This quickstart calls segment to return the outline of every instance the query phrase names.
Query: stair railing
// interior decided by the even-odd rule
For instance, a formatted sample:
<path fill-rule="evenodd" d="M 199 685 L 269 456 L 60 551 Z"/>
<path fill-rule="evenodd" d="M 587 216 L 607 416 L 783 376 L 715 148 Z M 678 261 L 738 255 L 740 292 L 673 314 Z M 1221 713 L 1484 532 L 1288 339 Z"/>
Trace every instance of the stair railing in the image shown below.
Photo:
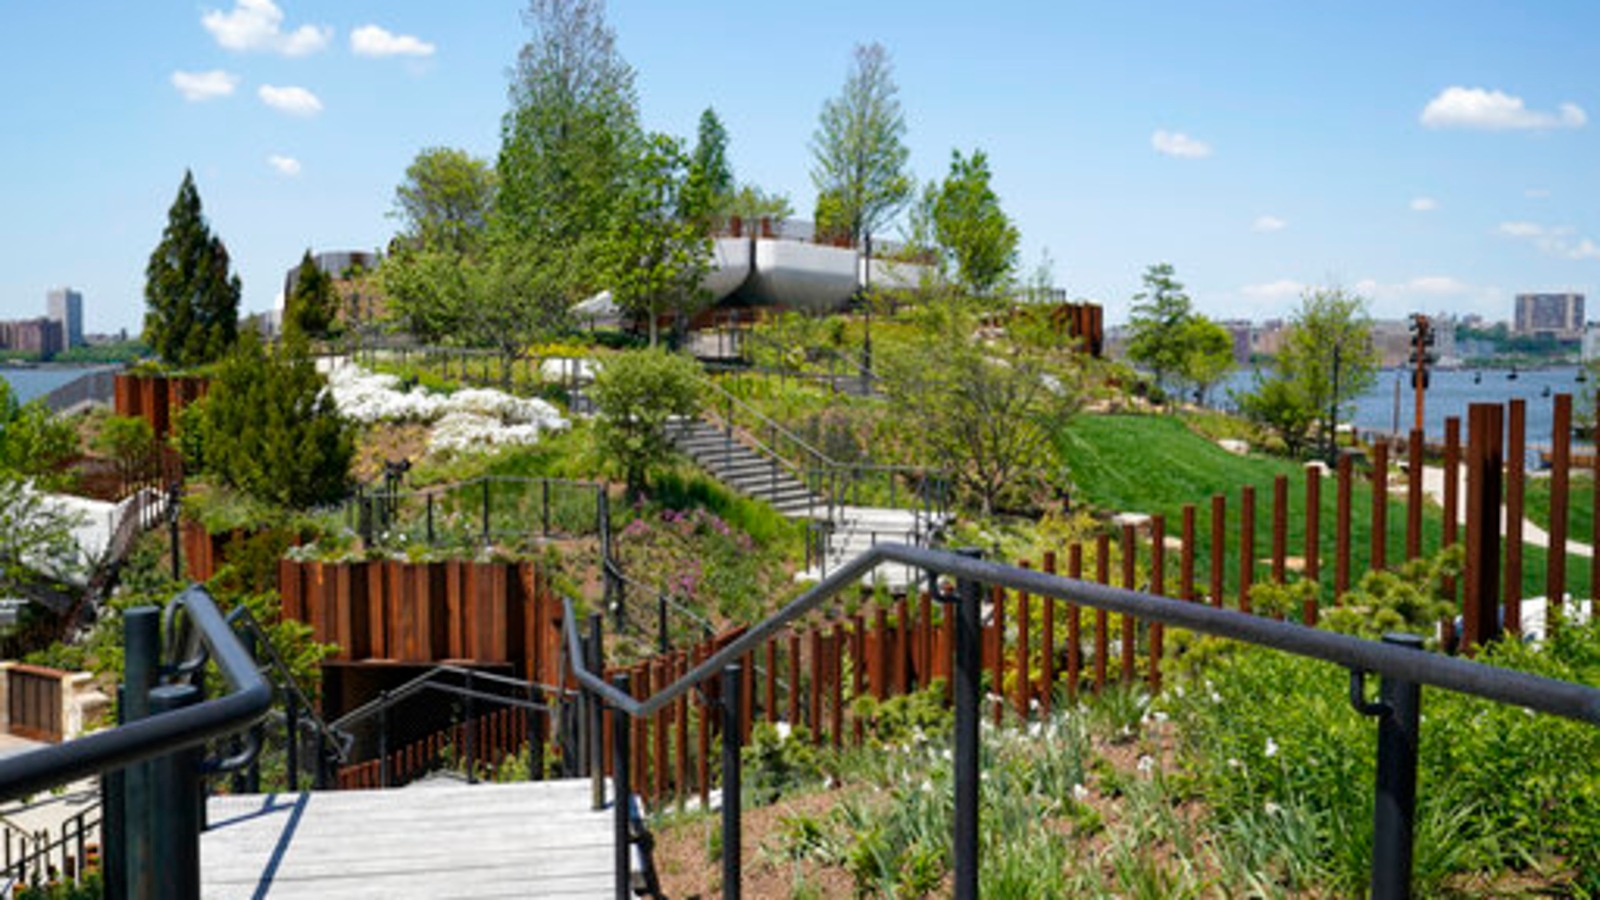
<path fill-rule="evenodd" d="M 756 623 L 670 684 L 642 699 L 629 695 L 627 674 L 605 681 L 597 621 L 591 616 L 589 637 L 581 637 L 572 601 L 563 600 L 564 665 L 577 682 L 591 716 L 584 719 L 596 757 L 600 719 L 608 707 L 611 714 L 616 897 L 631 896 L 630 850 L 634 842 L 629 744 L 630 720 L 650 716 L 715 678 L 722 711 L 722 896 L 736 900 L 740 895 L 741 795 L 741 660 L 788 625 L 843 592 L 855 589 L 861 578 L 883 562 L 897 563 L 928 573 L 930 592 L 953 616 L 953 896 L 959 900 L 977 900 L 979 881 L 980 702 L 982 698 L 981 609 L 987 586 L 996 586 L 1247 643 L 1338 665 L 1350 672 L 1350 700 L 1357 714 L 1378 716 L 1371 895 L 1378 900 L 1409 898 L 1413 853 L 1421 687 L 1431 686 L 1600 726 L 1600 689 L 1424 651 L 1415 635 L 1393 635 L 1374 641 L 1279 620 L 985 561 L 978 550 L 951 552 L 882 543 L 860 555 L 761 622 Z M 1381 675 L 1378 703 L 1367 700 L 1366 678 Z M 598 809 L 604 798 L 599 766 L 593 766 Z M 954 580 L 954 591 L 940 588 L 938 577 Z"/>

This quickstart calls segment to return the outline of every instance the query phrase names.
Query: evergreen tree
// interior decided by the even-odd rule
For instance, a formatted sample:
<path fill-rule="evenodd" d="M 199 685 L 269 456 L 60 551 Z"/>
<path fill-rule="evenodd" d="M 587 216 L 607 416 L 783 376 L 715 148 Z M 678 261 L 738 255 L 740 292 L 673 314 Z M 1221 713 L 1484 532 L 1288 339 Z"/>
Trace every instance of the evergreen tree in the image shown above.
<path fill-rule="evenodd" d="M 838 231 L 853 245 L 866 235 L 886 224 L 912 196 L 913 184 L 905 170 L 910 151 L 903 145 L 906 128 L 887 51 L 878 43 L 856 47 L 853 64 L 841 94 L 825 102 L 811 146 L 814 162 L 811 177 L 818 192 L 817 213 L 818 232 Z"/>
<path fill-rule="evenodd" d="M 169 212 L 167 226 L 147 265 L 145 294 L 147 307 L 143 339 L 167 363 L 178 366 L 201 365 L 221 358 L 235 342 L 241 287 L 238 277 L 230 274 L 229 256 L 222 241 L 211 233 L 203 215 L 201 201 L 191 173 L 187 171 Z"/>
<path fill-rule="evenodd" d="M 735 185 L 732 169 L 727 157 L 728 133 L 713 108 L 706 108 L 699 119 L 697 142 L 689 158 L 687 180 L 679 212 L 683 218 L 701 220 L 700 224 L 708 231 L 720 225 L 728 214 L 734 197 Z"/>
<path fill-rule="evenodd" d="M 308 248 L 297 270 L 294 288 L 285 299 L 283 326 L 284 334 L 295 333 L 307 337 L 324 337 L 334 321 L 338 299 L 332 277 L 318 268 Z"/>
<path fill-rule="evenodd" d="M 1169 262 L 1149 266 L 1142 278 L 1146 289 L 1134 296 L 1129 321 L 1130 338 L 1127 350 L 1128 359 L 1149 368 L 1158 386 L 1166 388 L 1169 377 L 1181 373 L 1188 351 L 1184 336 L 1195 316 L 1191 300 L 1176 277 L 1174 268 Z"/>
<path fill-rule="evenodd" d="M 224 483 L 256 498 L 291 508 L 306 508 L 333 503 L 345 494 L 354 446 L 352 425 L 338 411 L 302 341 L 292 336 L 276 349 L 268 350 L 252 330 L 245 331 L 233 350 L 220 365 L 198 415 L 199 444 L 204 468 Z"/>

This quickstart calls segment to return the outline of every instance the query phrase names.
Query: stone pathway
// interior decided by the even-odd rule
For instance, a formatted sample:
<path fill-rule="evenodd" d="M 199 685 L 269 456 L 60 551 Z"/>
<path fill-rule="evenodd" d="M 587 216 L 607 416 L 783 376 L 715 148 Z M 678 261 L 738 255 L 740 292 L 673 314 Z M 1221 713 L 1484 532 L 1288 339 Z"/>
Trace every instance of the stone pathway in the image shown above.
<path fill-rule="evenodd" d="M 1444 469 L 1435 467 L 1425 467 L 1423 471 L 1423 489 L 1426 495 L 1442 506 L 1444 499 L 1446 481 Z M 1550 543 L 1549 532 L 1524 517 L 1522 528 L 1524 543 L 1547 549 Z M 1570 540 L 1566 541 L 1569 555 L 1587 558 L 1593 556 L 1593 549 L 1588 545 Z M 1464 498 L 1467 486 L 1464 466 L 1459 473 L 1458 497 Z M 1464 523 L 1466 519 L 1466 506 L 1464 500 L 1459 504 L 1458 519 Z M 1503 505 L 1500 509 L 1500 528 L 1503 535 L 1506 528 L 1506 514 Z M 1398 490 L 1391 485 L 1391 493 L 1404 494 L 1403 484 Z"/>

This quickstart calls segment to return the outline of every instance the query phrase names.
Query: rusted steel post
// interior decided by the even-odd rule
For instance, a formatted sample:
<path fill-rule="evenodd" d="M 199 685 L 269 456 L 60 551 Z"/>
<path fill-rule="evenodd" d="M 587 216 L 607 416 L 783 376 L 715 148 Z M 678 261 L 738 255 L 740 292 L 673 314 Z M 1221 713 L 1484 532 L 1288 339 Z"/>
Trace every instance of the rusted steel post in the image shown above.
<path fill-rule="evenodd" d="M 1057 601 L 1052 596 L 1043 598 L 1041 648 L 1041 712 L 1047 717 L 1051 712 L 1053 707 L 1053 694 L 1055 678 L 1055 611 Z M 1046 551 L 1043 558 L 1043 569 L 1047 574 L 1055 575 L 1057 570 L 1055 551 Z"/>
<path fill-rule="evenodd" d="M 1180 565 L 1180 598 L 1193 603 L 1197 598 L 1195 590 L 1196 508 L 1194 504 L 1185 504 L 1182 513 L 1182 547 Z"/>
<path fill-rule="evenodd" d="M 1220 493 L 1212 496 L 1211 510 L 1210 589 L 1211 603 L 1220 609 L 1224 602 L 1224 586 L 1226 531 L 1226 497 Z"/>
<path fill-rule="evenodd" d="M 1505 603 L 1504 628 L 1511 633 L 1520 634 L 1523 568 L 1523 537 L 1524 493 L 1526 462 L 1526 400 L 1514 399 L 1508 405 L 1507 453 L 1505 495 L 1505 541 L 1503 594 Z M 1596 491 L 1595 497 L 1600 500 L 1600 491 Z M 1600 554 L 1594 558 L 1600 562 Z"/>
<path fill-rule="evenodd" d="M 1305 520 L 1304 575 L 1309 581 L 1318 582 L 1320 577 L 1321 476 L 1322 468 L 1318 465 L 1307 465 L 1304 469 L 1306 483 L 1305 488 Z"/>
<path fill-rule="evenodd" d="M 913 689 L 911 674 L 912 640 L 912 627 L 907 600 L 903 596 L 897 599 L 895 607 L 896 624 L 893 648 L 891 686 L 896 695 L 910 693 Z"/>
<path fill-rule="evenodd" d="M 1164 515 L 1153 515 L 1151 522 L 1151 593 L 1165 597 L 1165 524 Z M 1159 692 L 1161 685 L 1161 666 L 1164 654 L 1164 625 L 1159 621 L 1150 623 L 1149 638 L 1149 685 L 1152 692 Z"/>
<path fill-rule="evenodd" d="M 776 685 L 779 665 L 777 638 L 769 638 L 766 644 L 766 663 L 764 701 L 764 711 L 766 720 L 770 723 L 775 723 L 778 719 L 778 709 Z"/>
<path fill-rule="evenodd" d="M 1136 663 L 1136 635 L 1137 621 L 1131 616 L 1124 614 L 1121 618 L 1121 645 L 1119 655 L 1121 680 L 1125 683 L 1132 683 L 1135 677 Z M 1136 565 L 1137 549 L 1135 527 L 1127 523 L 1122 530 L 1122 585 L 1125 589 L 1133 590 L 1137 589 L 1136 576 Z"/>
<path fill-rule="evenodd" d="M 862 615 L 858 613 L 851 617 L 852 697 L 863 696 L 865 687 L 866 653 L 866 640 L 865 621 Z M 852 738 L 858 746 L 864 740 L 864 723 L 860 717 L 852 716 Z"/>
<path fill-rule="evenodd" d="M 1029 713 L 1029 702 L 1031 698 L 1030 671 L 1030 597 L 1026 591 L 1019 591 L 1017 597 L 1016 685 L 1015 704 L 1018 715 L 1025 720 Z M 1022 559 L 1018 565 L 1024 569 L 1031 568 L 1031 562 Z"/>
<path fill-rule="evenodd" d="M 681 810 L 686 799 L 690 782 L 689 777 L 689 710 L 688 701 L 689 693 L 684 693 L 675 702 L 676 733 L 675 738 L 675 798 Z M 682 651 L 673 654 L 675 677 L 681 677 L 688 672 L 688 659 Z"/>
<path fill-rule="evenodd" d="M 1500 545 L 1499 522 L 1502 464 L 1502 408 L 1497 404 L 1470 404 L 1467 482 L 1467 520 L 1462 646 L 1464 652 L 1471 654 L 1474 647 L 1498 638 L 1498 596 Z"/>
<path fill-rule="evenodd" d="M 1459 538 L 1460 503 L 1460 470 L 1461 454 L 1459 417 L 1446 417 L 1445 428 L 1444 486 L 1444 521 L 1442 527 L 1441 547 L 1449 547 L 1457 543 Z M 1452 606 L 1456 603 L 1456 580 L 1451 578 L 1444 581 L 1443 589 Z M 1447 639 L 1446 644 L 1453 643 L 1453 621 L 1446 621 Z"/>
<path fill-rule="evenodd" d="M 1572 399 L 1570 394 L 1558 394 L 1554 397 L 1550 487 L 1549 547 L 1547 552 L 1546 629 L 1551 636 L 1560 627 L 1564 612 L 1567 583 L 1566 557 L 1569 528 L 1570 452 L 1572 412 Z"/>
<path fill-rule="evenodd" d="M 934 675 L 934 626 L 931 597 L 925 589 L 920 593 L 918 611 L 919 660 L 918 681 L 920 687 L 925 689 L 930 686 Z"/>
<path fill-rule="evenodd" d="M 1238 579 L 1239 583 L 1239 610 L 1247 613 L 1251 611 L 1250 592 L 1254 583 L 1255 555 L 1255 525 L 1256 499 L 1254 486 L 1246 485 L 1241 488 L 1241 525 L 1239 547 L 1240 554 Z"/>
<path fill-rule="evenodd" d="M 1097 694 L 1103 689 L 1106 683 L 1108 646 L 1108 613 L 1103 609 L 1096 609 L 1094 619 L 1094 686 Z M 1109 536 L 1103 533 L 1097 536 L 1096 580 L 1103 585 L 1109 585 L 1109 561 L 1110 551 Z"/>
<path fill-rule="evenodd" d="M 1600 397 L 1597 397 L 1596 419 L 1591 435 L 1592 446 L 1590 459 L 1591 475 L 1591 523 L 1600 523 Z M 1590 540 L 1590 564 L 1589 597 L 1600 598 L 1600 536 L 1600 528 L 1592 525 Z"/>
<path fill-rule="evenodd" d="M 843 692 L 842 688 L 843 674 L 842 659 L 846 641 L 846 633 L 842 623 L 836 621 L 833 627 L 829 647 L 829 655 L 828 664 L 831 689 L 830 704 L 832 744 L 836 750 L 843 745 Z"/>
<path fill-rule="evenodd" d="M 823 682 L 827 669 L 824 663 L 821 629 L 814 626 L 809 631 L 809 639 L 811 662 L 810 669 L 812 673 L 809 692 L 809 708 L 808 724 L 812 733 L 812 742 L 819 745 L 823 740 L 822 700 L 824 687 Z"/>
<path fill-rule="evenodd" d="M 1282 585 L 1286 578 L 1288 495 L 1288 478 L 1284 475 L 1275 476 L 1273 489 L 1271 578 L 1275 584 Z"/>
<path fill-rule="evenodd" d="M 1371 527 L 1371 549 L 1368 566 L 1373 570 L 1386 568 L 1388 519 L 1387 491 L 1388 469 L 1388 444 L 1382 441 L 1378 441 L 1373 444 Z"/>
<path fill-rule="evenodd" d="M 1336 603 L 1350 588 L 1351 518 L 1352 481 L 1351 460 L 1349 456 L 1341 456 L 1338 461 L 1337 470 L 1335 538 L 1335 573 L 1334 582 Z"/>
<path fill-rule="evenodd" d="M 1068 603 L 1064 606 L 1068 616 L 1067 626 L 1068 630 L 1067 667 L 1069 701 L 1077 697 L 1081 673 L 1081 617 L 1079 608 L 1076 604 Z M 1082 544 L 1074 543 L 1069 547 L 1068 568 L 1068 578 L 1075 580 L 1082 580 Z"/>
<path fill-rule="evenodd" d="M 1424 455 L 1425 433 L 1418 428 L 1410 432 L 1407 445 L 1408 466 L 1407 493 L 1406 559 L 1415 559 L 1421 555 L 1424 494 Z"/>
<path fill-rule="evenodd" d="M 802 724 L 801 691 L 802 682 L 801 675 L 801 635 L 792 629 L 788 634 L 788 673 L 789 677 L 788 694 L 788 720 L 792 728 Z M 882 614 L 881 607 L 879 613 L 880 618 Z M 879 636 L 881 641 L 881 629 Z"/>

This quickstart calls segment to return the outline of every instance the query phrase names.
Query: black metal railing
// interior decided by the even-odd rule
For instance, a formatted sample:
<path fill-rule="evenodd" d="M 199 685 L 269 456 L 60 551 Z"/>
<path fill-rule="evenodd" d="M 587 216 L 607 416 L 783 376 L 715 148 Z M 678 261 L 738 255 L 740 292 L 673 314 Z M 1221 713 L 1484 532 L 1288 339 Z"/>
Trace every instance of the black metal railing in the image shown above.
<path fill-rule="evenodd" d="M 323 721 L 317 706 L 305 692 L 262 626 L 246 606 L 240 605 L 227 615 L 228 620 L 238 633 L 247 650 L 259 663 L 264 674 L 280 699 L 281 711 L 273 710 L 273 716 L 281 721 L 286 785 L 292 793 L 300 790 L 302 760 L 309 758 L 312 764 L 312 782 L 318 790 L 330 787 L 336 767 L 348 759 L 353 739 L 351 735 Z M 260 752 L 251 757 L 249 765 L 235 772 L 235 791 L 253 793 L 260 791 Z M 258 749 L 267 742 L 260 723 L 252 726 L 250 739 Z"/>
<path fill-rule="evenodd" d="M 616 560 L 604 560 L 603 564 L 606 581 L 607 608 L 619 633 L 637 630 L 644 620 L 653 621 L 658 651 L 664 652 L 675 643 L 674 634 L 681 636 L 688 630 L 701 638 L 710 638 L 715 631 L 709 620 L 685 604 L 681 595 L 663 587 L 647 585 L 627 575 Z M 642 611 L 638 608 L 646 604 L 651 608 Z"/>
<path fill-rule="evenodd" d="M 607 535 L 609 515 L 606 486 L 596 482 L 510 476 L 481 476 L 470 480 L 414 490 L 401 490 L 397 478 L 361 489 L 343 504 L 346 523 L 370 545 L 423 544 L 431 546 L 490 542 L 494 540 L 536 538 L 565 538 Z"/>
<path fill-rule="evenodd" d="M 899 563 L 927 573 L 931 593 L 954 613 L 954 757 L 953 894 L 965 900 L 978 897 L 980 609 L 986 586 L 999 586 L 1337 664 L 1351 672 L 1351 700 L 1357 711 L 1378 718 L 1375 821 L 1371 893 L 1381 900 L 1409 897 L 1414 823 L 1420 689 L 1429 686 L 1600 725 L 1600 689 L 1422 651 L 1414 637 L 1401 635 L 1374 641 L 1224 609 L 983 561 L 976 551 L 949 552 L 885 543 L 855 558 L 767 619 L 755 624 L 672 683 L 644 699 L 630 696 L 625 674 L 612 685 L 603 680 L 597 617 L 591 617 L 588 636 L 581 635 L 570 599 L 564 612 L 565 661 L 582 690 L 597 808 L 603 795 L 597 761 L 599 718 L 607 707 L 612 713 L 613 797 L 629 798 L 629 719 L 650 716 L 710 679 L 718 678 L 723 715 L 723 897 L 739 897 L 739 660 L 788 625 L 844 591 L 855 589 L 863 575 L 884 562 Z M 628 802 L 615 803 L 617 844 L 616 895 L 620 900 L 629 893 L 628 846 L 633 839 Z M 1367 700 L 1364 682 L 1373 674 L 1382 678 L 1377 701 Z M 955 580 L 955 590 L 940 589 L 938 576 Z"/>
<path fill-rule="evenodd" d="M 0 766 L 0 800 L 12 799 L 94 775 L 102 776 L 104 835 L 104 876 L 112 896 L 185 900 L 199 897 L 199 850 L 204 777 L 234 770 L 249 764 L 254 748 L 222 759 L 207 759 L 205 742 L 248 729 L 268 714 L 273 692 L 238 635 L 204 589 L 194 585 L 170 602 L 164 655 L 161 610 L 149 605 L 124 610 L 124 681 L 119 693 L 119 726 L 7 758 Z M 213 699 L 202 699 L 207 662 L 214 663 L 229 692 Z"/>
<path fill-rule="evenodd" d="M 434 666 L 396 688 L 381 691 L 377 697 L 335 719 L 329 727 L 342 734 L 355 735 L 370 725 L 373 737 L 367 742 L 378 765 L 378 787 L 397 786 L 398 779 L 392 769 L 392 753 L 401 746 L 394 736 L 395 714 L 409 699 L 431 692 L 453 698 L 459 705 L 454 711 L 451 726 L 468 725 L 461 732 L 462 746 L 456 749 L 465 764 L 468 782 L 477 782 L 476 761 L 483 755 L 475 744 L 480 730 L 472 726 L 478 722 L 483 708 L 510 708 L 526 712 L 526 733 L 520 736 L 528 749 L 530 778 L 541 779 L 545 771 L 544 749 L 548 735 L 556 734 L 561 742 L 575 739 L 574 731 L 548 719 L 559 717 L 562 702 L 570 692 L 561 688 L 481 670 L 446 664 Z M 578 749 L 563 745 L 557 755 L 564 767 L 574 766 Z M 578 774 L 577 770 L 563 767 L 562 774 Z"/>

